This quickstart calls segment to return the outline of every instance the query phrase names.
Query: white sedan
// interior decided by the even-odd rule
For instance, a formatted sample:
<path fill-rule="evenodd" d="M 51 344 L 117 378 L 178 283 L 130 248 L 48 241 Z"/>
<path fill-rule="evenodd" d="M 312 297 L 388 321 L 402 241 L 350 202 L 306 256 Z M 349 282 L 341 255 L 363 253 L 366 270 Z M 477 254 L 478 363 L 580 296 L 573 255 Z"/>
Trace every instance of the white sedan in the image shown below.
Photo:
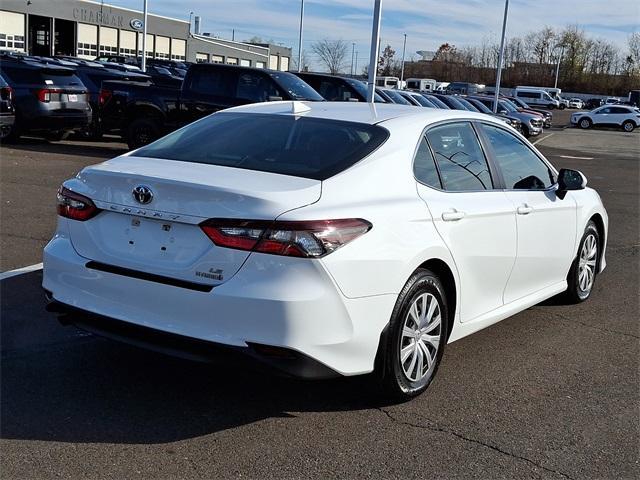
<path fill-rule="evenodd" d="M 578 98 L 571 98 L 569 101 L 569 108 L 580 109 L 584 108 L 584 104 L 582 100 Z"/>
<path fill-rule="evenodd" d="M 199 359 L 244 357 L 301 377 L 351 376 L 374 372 L 383 390 L 397 397 L 412 397 L 425 390 L 435 375 L 446 345 L 561 293 L 569 302 L 584 302 L 592 292 L 597 275 L 604 269 L 608 219 L 599 197 L 579 171 L 557 170 L 525 139 L 498 119 L 482 114 L 381 104 L 272 102 L 229 109 L 197 121 L 145 147 L 81 171 L 76 178 L 65 181 L 58 194 L 58 228 L 44 252 L 44 289 L 49 300 L 48 309 L 60 315 L 61 320 L 103 335 L 158 350 Z"/>
<path fill-rule="evenodd" d="M 582 112 L 572 113 L 570 121 L 572 125 L 585 129 L 593 127 L 616 127 L 621 128 L 626 132 L 632 132 L 635 128 L 640 127 L 640 109 L 631 106 L 615 105 L 605 105 L 588 112 Z"/>

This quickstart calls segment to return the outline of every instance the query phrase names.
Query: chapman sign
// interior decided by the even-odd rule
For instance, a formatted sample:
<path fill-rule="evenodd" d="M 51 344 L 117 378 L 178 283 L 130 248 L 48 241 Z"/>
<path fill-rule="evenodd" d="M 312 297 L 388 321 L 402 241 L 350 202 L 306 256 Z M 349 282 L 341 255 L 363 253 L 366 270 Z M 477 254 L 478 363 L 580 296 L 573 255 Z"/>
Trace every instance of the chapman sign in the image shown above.
<path fill-rule="evenodd" d="M 94 23 L 106 26 L 118 27 L 120 28 L 124 27 L 124 17 L 121 15 L 111 14 L 111 13 L 98 10 L 94 10 L 85 8 L 73 8 L 73 18 L 78 21 L 90 23 Z M 138 30 L 138 29 L 142 28 L 142 21 L 134 19 L 130 23 L 131 27 Z M 134 26 L 134 22 L 139 22 L 140 26 L 138 27 Z"/>

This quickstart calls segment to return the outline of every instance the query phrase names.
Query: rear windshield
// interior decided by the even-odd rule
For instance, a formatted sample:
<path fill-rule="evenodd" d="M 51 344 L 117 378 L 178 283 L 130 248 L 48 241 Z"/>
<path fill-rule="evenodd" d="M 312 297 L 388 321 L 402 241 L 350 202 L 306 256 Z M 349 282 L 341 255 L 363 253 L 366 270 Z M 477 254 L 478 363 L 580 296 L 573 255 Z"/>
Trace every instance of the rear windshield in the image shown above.
<path fill-rule="evenodd" d="M 290 95 L 292 99 L 299 100 L 320 101 L 324 101 L 324 98 L 303 80 L 295 75 L 285 72 L 270 72 L 269 74 L 276 82 L 281 87 Z"/>
<path fill-rule="evenodd" d="M 7 75 L 9 79 L 17 84 L 28 84 L 49 85 L 61 87 L 66 86 L 82 86 L 81 82 L 71 69 L 67 69 L 49 68 L 45 67 L 41 68 L 33 68 L 18 66 L 10 66 L 2 65 L 3 74 Z"/>
<path fill-rule="evenodd" d="M 359 123 L 284 115 L 240 113 L 216 113 L 171 134 L 135 152 L 135 156 L 156 158 L 224 166 L 282 174 L 320 180 L 324 180 L 350 167 L 377 149 L 388 137 L 388 131 L 380 126 Z"/>

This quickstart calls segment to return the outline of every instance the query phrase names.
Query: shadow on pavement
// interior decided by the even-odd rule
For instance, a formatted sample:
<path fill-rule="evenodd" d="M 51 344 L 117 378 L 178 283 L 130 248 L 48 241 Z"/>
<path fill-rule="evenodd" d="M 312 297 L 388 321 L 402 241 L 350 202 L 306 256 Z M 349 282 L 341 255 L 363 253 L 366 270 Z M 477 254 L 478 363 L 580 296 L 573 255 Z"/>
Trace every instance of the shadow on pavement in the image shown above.
<path fill-rule="evenodd" d="M 12 143 L 3 143 L 2 148 L 27 151 L 52 153 L 56 154 L 93 157 L 102 158 L 112 158 L 127 152 L 128 150 L 125 145 L 116 141 L 86 142 L 73 142 L 69 141 L 57 142 L 52 142 L 42 139 L 28 137 L 24 137 Z"/>
<path fill-rule="evenodd" d="M 374 408 L 371 399 L 376 397 L 368 378 L 359 378 L 308 382 L 248 371 L 189 362 L 138 349 L 81 333 L 76 328 L 60 326 L 54 316 L 44 311 L 45 302 L 40 289 L 41 271 L 2 281 L 2 366 L 0 423 L 0 438 L 81 443 L 130 443 L 149 444 L 171 442 L 200 436 L 269 418 L 293 416 L 296 411 L 338 411 Z"/>

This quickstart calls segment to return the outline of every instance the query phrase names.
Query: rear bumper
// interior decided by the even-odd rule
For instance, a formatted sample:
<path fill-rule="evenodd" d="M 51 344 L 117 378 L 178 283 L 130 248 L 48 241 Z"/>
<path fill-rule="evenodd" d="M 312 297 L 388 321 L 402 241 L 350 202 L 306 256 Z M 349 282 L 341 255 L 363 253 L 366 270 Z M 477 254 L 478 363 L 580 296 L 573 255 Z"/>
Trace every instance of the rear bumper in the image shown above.
<path fill-rule="evenodd" d="M 58 232 L 44 250 L 43 286 L 62 309 L 73 311 L 69 321 L 83 327 L 89 316 L 100 318 L 101 331 L 111 323 L 142 327 L 149 333 L 145 346 L 151 349 L 157 337 L 155 331 L 216 349 L 221 345 L 253 357 L 255 345 L 286 348 L 297 360 L 292 367 L 273 366 L 292 374 L 307 377 L 326 377 L 330 374 L 355 375 L 372 372 L 381 333 L 388 322 L 397 296 L 381 295 L 354 299 L 344 297 L 319 261 L 259 254 L 252 254 L 234 277 L 206 292 L 86 267 L 89 260 L 78 255 L 65 233 L 65 228 L 59 228 Z M 121 341 L 127 335 L 119 335 Z"/>
<path fill-rule="evenodd" d="M 90 124 L 92 117 L 91 111 L 86 112 L 70 113 L 59 113 L 34 117 L 36 118 L 26 119 L 20 123 L 21 127 L 29 131 L 46 131 L 69 130 L 78 130 L 86 127 Z"/>

